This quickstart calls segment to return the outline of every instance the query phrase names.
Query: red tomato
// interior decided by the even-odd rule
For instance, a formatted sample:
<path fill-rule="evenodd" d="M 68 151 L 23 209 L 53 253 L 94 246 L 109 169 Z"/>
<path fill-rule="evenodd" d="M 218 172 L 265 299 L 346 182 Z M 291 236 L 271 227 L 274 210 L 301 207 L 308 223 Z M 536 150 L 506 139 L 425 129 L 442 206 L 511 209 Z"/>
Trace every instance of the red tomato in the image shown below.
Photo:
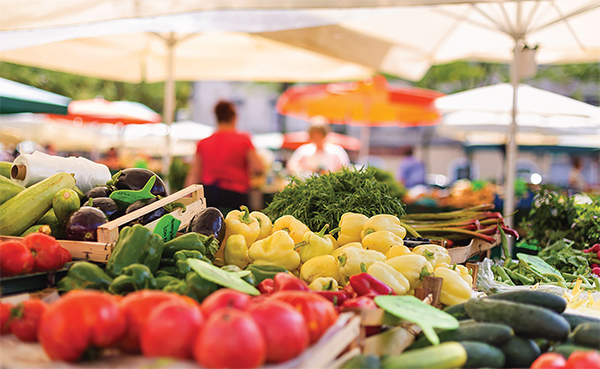
<path fill-rule="evenodd" d="M 562 369 L 566 367 L 566 362 L 565 358 L 561 355 L 556 353 L 544 353 L 535 360 L 531 365 L 530 369 Z"/>
<path fill-rule="evenodd" d="M 208 318 L 216 311 L 225 307 L 232 307 L 241 310 L 246 310 L 250 303 L 251 299 L 249 295 L 232 289 L 220 289 L 208 296 L 201 304 L 201 309 L 204 317 Z"/>
<path fill-rule="evenodd" d="M 9 334 L 10 332 L 10 328 L 9 323 L 11 314 L 11 310 L 13 306 L 13 305 L 6 303 L 0 303 L 0 335 Z"/>
<path fill-rule="evenodd" d="M 127 352 L 135 353 L 139 352 L 140 346 L 140 333 L 145 325 L 147 320 L 153 309 L 157 307 L 160 303 L 176 299 L 179 300 L 178 295 L 161 291 L 145 290 L 141 290 L 129 294 L 120 301 L 120 306 L 125 316 L 127 324 L 127 329 L 123 338 L 119 343 L 119 347 Z"/>
<path fill-rule="evenodd" d="M 308 329 L 303 315 L 292 307 L 291 305 L 277 300 L 267 300 L 257 304 L 252 304 L 248 311 L 252 316 L 258 325 L 265 339 L 267 347 L 267 361 L 276 363 L 285 361 L 296 357 L 306 349 L 310 340 Z"/>
<path fill-rule="evenodd" d="M 87 349 L 91 347 L 103 348 L 111 346 L 118 342 L 125 332 L 126 326 L 126 321 L 119 307 L 110 296 L 98 291 L 85 290 L 74 293 L 68 293 L 47 308 L 41 319 L 38 334 L 38 338 L 47 355 L 53 360 L 58 360 L 72 362 L 78 360 Z"/>
<path fill-rule="evenodd" d="M 188 359 L 192 358 L 192 348 L 194 341 L 204 322 L 202 315 L 198 307 L 179 299 L 161 303 L 151 312 L 146 323 L 141 331 L 140 342 L 142 353 L 147 356 L 156 357 L 170 357 L 182 359 Z"/>
<path fill-rule="evenodd" d="M 312 292 L 300 291 L 279 291 L 269 296 L 269 298 L 277 299 L 289 303 L 304 316 L 310 335 L 310 342 L 313 343 L 317 341 L 331 325 L 333 325 L 337 319 L 337 312 L 332 302 L 321 296 Z"/>
<path fill-rule="evenodd" d="M 59 269 L 62 266 L 61 247 L 54 237 L 48 235 L 40 232 L 34 232 L 24 237 L 22 243 L 32 252 L 34 263 L 33 267 L 35 271 L 47 271 Z"/>
<path fill-rule="evenodd" d="M 566 364 L 566 369 L 583 369 L 581 368 L 590 369 L 600 369 L 600 354 L 596 351 L 574 351 L 569 357 Z"/>
<path fill-rule="evenodd" d="M 34 259 L 31 252 L 29 250 L 24 244 L 18 241 L 0 242 L 0 268 L 3 276 L 9 276 L 21 274 L 25 274 L 31 272 L 34 264 Z"/>
<path fill-rule="evenodd" d="M 60 247 L 61 257 L 61 266 L 57 269 L 61 269 L 63 267 L 65 263 L 72 261 L 72 256 L 70 252 L 70 251 L 63 247 Z"/>
<path fill-rule="evenodd" d="M 266 359 L 267 348 L 260 329 L 249 313 L 231 307 L 227 307 L 214 312 L 208 319 L 203 328 L 198 335 L 193 348 L 193 356 L 200 365 L 206 368 L 254 368 L 262 366 Z"/>
<path fill-rule="evenodd" d="M 48 305 L 42 301 L 37 299 L 32 300 L 27 300 L 15 306 L 11 311 L 10 329 L 13 334 L 22 341 L 29 342 L 35 342 L 38 340 L 37 336 L 40 320 Z"/>

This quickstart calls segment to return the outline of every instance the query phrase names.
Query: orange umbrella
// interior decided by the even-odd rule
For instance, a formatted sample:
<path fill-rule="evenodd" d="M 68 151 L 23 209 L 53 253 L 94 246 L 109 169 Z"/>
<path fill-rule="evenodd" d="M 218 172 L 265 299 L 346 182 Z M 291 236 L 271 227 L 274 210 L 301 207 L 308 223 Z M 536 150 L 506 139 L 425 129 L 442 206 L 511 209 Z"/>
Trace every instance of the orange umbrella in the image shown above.
<path fill-rule="evenodd" d="M 383 76 L 376 76 L 371 79 L 358 82 L 323 84 L 306 86 L 292 87 L 285 91 L 278 100 L 277 109 L 282 114 L 304 119 L 309 119 L 316 116 L 323 116 L 331 123 L 381 126 L 390 125 L 412 126 L 431 125 L 439 123 L 441 116 L 433 103 L 435 99 L 444 95 L 435 91 L 423 89 L 391 87 Z"/>
<path fill-rule="evenodd" d="M 71 101 L 68 106 L 68 114 L 65 116 L 51 116 L 55 118 L 78 121 L 84 123 L 112 123 L 131 124 L 158 123 L 162 121 L 162 116 L 145 105 L 137 102 L 125 101 L 109 101 L 100 98 L 96 99 Z"/>
<path fill-rule="evenodd" d="M 326 137 L 326 141 L 342 146 L 345 150 L 354 151 L 358 151 L 361 146 L 361 141 L 353 137 L 333 132 L 329 132 Z M 291 132 L 283 134 L 283 141 L 281 147 L 283 149 L 295 150 L 302 145 L 310 142 L 309 134 L 305 131 L 300 131 L 298 132 Z"/>

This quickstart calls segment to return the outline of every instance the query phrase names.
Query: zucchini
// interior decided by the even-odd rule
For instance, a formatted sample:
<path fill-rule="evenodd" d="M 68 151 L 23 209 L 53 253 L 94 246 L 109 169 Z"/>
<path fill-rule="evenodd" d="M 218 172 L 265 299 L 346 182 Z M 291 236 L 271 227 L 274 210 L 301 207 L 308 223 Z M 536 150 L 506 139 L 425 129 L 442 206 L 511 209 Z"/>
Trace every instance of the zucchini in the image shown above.
<path fill-rule="evenodd" d="M 453 316 L 458 320 L 465 320 L 470 319 L 470 318 L 465 309 L 465 303 L 460 303 L 462 304 L 458 304 L 450 306 L 449 306 L 443 309 L 443 311 Z"/>
<path fill-rule="evenodd" d="M 570 344 L 558 344 L 550 348 L 549 352 L 554 352 L 559 354 L 568 359 L 571 354 L 576 351 L 596 351 L 588 347 L 578 345 Z"/>
<path fill-rule="evenodd" d="M 484 367 L 495 368 L 502 368 L 505 363 L 505 358 L 503 352 L 499 349 L 493 346 L 481 342 L 465 341 L 461 341 L 460 343 L 464 348 L 467 353 L 467 360 L 463 367 L 464 368 L 480 368 Z"/>
<path fill-rule="evenodd" d="M 30 227 L 27 230 L 21 234 L 20 237 L 24 237 L 32 233 L 39 232 L 44 233 L 50 235 L 52 234 L 51 228 L 47 225 L 34 225 Z"/>
<path fill-rule="evenodd" d="M 0 235 L 17 236 L 33 225 L 51 208 L 54 195 L 60 190 L 64 188 L 73 188 L 75 185 L 75 180 L 73 175 L 68 173 L 58 173 L 42 181 L 27 188 L 0 206 Z"/>
<path fill-rule="evenodd" d="M 0 161 L 0 176 L 10 179 L 11 177 L 11 175 L 10 174 L 13 163 L 9 162 L 4 162 Z"/>
<path fill-rule="evenodd" d="M 37 221 L 37 225 L 48 225 L 51 229 L 50 235 L 56 238 L 60 239 L 64 238 L 65 234 L 65 228 L 58 220 L 55 214 L 53 209 L 51 209 Z"/>
<path fill-rule="evenodd" d="M 492 295 L 487 298 L 492 299 L 496 299 L 515 302 L 518 303 L 529 304 L 550 309 L 560 314 L 565 311 L 567 303 L 565 298 L 547 292 L 526 290 L 527 291 L 514 291 Z"/>
<path fill-rule="evenodd" d="M 505 358 L 505 366 L 511 368 L 529 368 L 534 361 L 541 355 L 541 350 L 534 340 L 524 338 L 515 336 L 499 347 L 504 354 Z"/>
<path fill-rule="evenodd" d="M 573 332 L 571 336 L 573 344 L 585 346 L 596 350 L 600 350 L 600 323 L 594 323 L 591 322 L 579 324 Z"/>
<path fill-rule="evenodd" d="M 514 336 L 513 330 L 507 325 L 491 323 L 470 323 L 453 330 L 448 330 L 438 333 L 438 335 L 440 342 L 457 341 L 473 341 L 480 342 L 492 345 L 498 345 L 502 344 L 510 339 Z M 409 348 L 411 350 L 432 345 L 426 337 L 422 337 L 413 343 Z"/>
<path fill-rule="evenodd" d="M 353 357 L 343 364 L 340 369 L 377 369 L 381 368 L 380 361 L 379 357 L 375 355 L 371 354 L 363 354 Z"/>
<path fill-rule="evenodd" d="M 460 368 L 464 366 L 467 361 L 467 352 L 464 346 L 457 342 L 445 342 L 438 345 L 407 352 L 397 356 L 389 356 L 382 358 L 381 365 L 383 369 L 442 369 Z"/>
<path fill-rule="evenodd" d="M 26 188 L 9 179 L 2 176 L 0 176 L 0 205 L 4 203 L 11 198 L 15 196 Z"/>
<path fill-rule="evenodd" d="M 573 330 L 579 325 L 585 323 L 591 322 L 600 323 L 600 319 L 592 317 L 575 314 L 569 313 L 562 313 L 561 316 L 565 319 L 566 319 L 569 324 L 571 328 L 571 330 Z"/>
<path fill-rule="evenodd" d="M 62 189 L 57 192 L 53 198 L 52 205 L 52 209 L 54 210 L 56 217 L 61 224 L 65 224 L 71 215 L 80 208 L 80 200 L 79 196 L 75 190 L 71 189 Z"/>
<path fill-rule="evenodd" d="M 527 338 L 543 338 L 555 341 L 565 341 L 568 336 L 570 327 L 568 322 L 560 315 L 548 309 L 532 305 L 516 303 L 515 302 L 482 298 L 472 298 L 466 304 L 465 309 L 473 319 L 478 321 L 504 324 L 513 328 L 515 335 Z"/>

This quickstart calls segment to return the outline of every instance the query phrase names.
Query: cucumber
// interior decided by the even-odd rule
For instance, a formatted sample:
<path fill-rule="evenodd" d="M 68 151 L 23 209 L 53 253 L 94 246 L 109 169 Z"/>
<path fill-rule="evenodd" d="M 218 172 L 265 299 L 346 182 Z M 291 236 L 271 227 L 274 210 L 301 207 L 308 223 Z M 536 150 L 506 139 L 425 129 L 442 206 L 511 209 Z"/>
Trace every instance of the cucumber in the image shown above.
<path fill-rule="evenodd" d="M 0 176 L 10 179 L 11 178 L 10 174 L 13 163 L 9 162 L 4 162 L 0 161 Z"/>
<path fill-rule="evenodd" d="M 514 336 L 498 348 L 504 353 L 505 359 L 505 366 L 511 368 L 529 368 L 534 361 L 541 355 L 541 351 L 536 342 L 530 339 Z"/>
<path fill-rule="evenodd" d="M 526 290 L 527 291 L 514 291 L 492 295 L 487 298 L 492 299 L 496 299 L 534 305 L 552 310 L 558 313 L 564 312 L 566 308 L 567 302 L 565 298 L 547 292 Z"/>
<path fill-rule="evenodd" d="M 594 323 L 591 322 L 579 324 L 573 332 L 571 336 L 573 344 L 585 346 L 596 350 L 600 350 L 600 323 Z"/>
<path fill-rule="evenodd" d="M 443 309 L 443 311 L 453 316 L 458 320 L 465 320 L 470 319 L 470 318 L 465 309 L 465 303 L 460 303 L 462 304 L 458 304 L 450 306 L 449 306 Z"/>
<path fill-rule="evenodd" d="M 51 209 L 43 216 L 37 222 L 38 225 L 48 225 L 51 229 L 51 235 L 56 238 L 60 239 L 64 238 L 65 234 L 65 228 L 57 219 L 53 209 Z"/>
<path fill-rule="evenodd" d="M 600 323 L 600 319 L 592 317 L 575 314 L 567 313 L 562 313 L 561 316 L 566 319 L 569 324 L 571 328 L 571 330 L 573 330 L 579 325 L 585 323 L 591 322 Z"/>
<path fill-rule="evenodd" d="M 80 199 L 76 191 L 72 189 L 62 189 L 57 192 L 54 197 L 52 203 L 52 209 L 54 210 L 56 217 L 61 224 L 66 224 L 69 216 L 80 208 Z"/>
<path fill-rule="evenodd" d="M 503 352 L 499 349 L 493 346 L 481 342 L 465 341 L 458 342 L 463 346 L 467 353 L 467 360 L 463 367 L 464 368 L 480 368 L 484 367 L 495 368 L 502 368 L 505 363 L 505 358 Z"/>
<path fill-rule="evenodd" d="M 20 235 L 20 237 L 24 237 L 32 233 L 39 232 L 44 233 L 50 235 L 52 234 L 51 228 L 47 225 L 41 225 L 37 224 L 39 225 L 34 225 L 30 227 L 24 232 Z"/>
<path fill-rule="evenodd" d="M 9 179 L 2 176 L 0 176 L 0 205 L 4 203 L 11 198 L 15 196 L 26 188 Z"/>
<path fill-rule="evenodd" d="M 343 364 L 339 369 L 377 369 L 381 368 L 380 361 L 379 357 L 375 355 L 370 354 L 366 355 L 367 354 L 362 354 L 352 358 Z"/>
<path fill-rule="evenodd" d="M 0 206 L 0 235 L 13 236 L 17 236 L 33 225 L 51 208 L 53 198 L 56 192 L 64 188 L 73 188 L 75 185 L 75 180 L 73 174 L 63 173 L 58 173 L 42 181 L 27 188 Z"/>
<path fill-rule="evenodd" d="M 559 354 L 568 359 L 571 354 L 576 351 L 598 351 L 592 349 L 588 347 L 578 345 L 570 344 L 558 344 L 560 345 L 555 345 L 548 351 L 550 352 L 554 352 Z"/>
<path fill-rule="evenodd" d="M 467 352 L 464 346 L 457 342 L 445 342 L 438 345 L 407 352 L 397 356 L 389 356 L 382 358 L 381 365 L 383 369 L 442 369 L 460 368 L 464 366 L 467 361 Z"/>
<path fill-rule="evenodd" d="M 457 329 L 444 331 L 438 334 L 440 342 L 457 341 L 473 341 L 480 342 L 492 345 L 498 345 L 502 344 L 510 339 L 514 336 L 513 330 L 507 325 L 491 323 L 469 323 L 469 324 L 461 326 Z M 413 343 L 409 348 L 410 350 L 428 346 L 432 345 L 431 344 L 426 337 L 422 337 Z"/>
<path fill-rule="evenodd" d="M 515 302 L 482 298 L 472 298 L 466 304 L 465 309 L 473 319 L 478 321 L 504 324 L 513 328 L 515 335 L 527 338 L 543 338 L 555 341 L 565 341 L 568 336 L 570 327 L 568 322 L 560 315 L 548 309 L 532 305 L 516 303 Z"/>

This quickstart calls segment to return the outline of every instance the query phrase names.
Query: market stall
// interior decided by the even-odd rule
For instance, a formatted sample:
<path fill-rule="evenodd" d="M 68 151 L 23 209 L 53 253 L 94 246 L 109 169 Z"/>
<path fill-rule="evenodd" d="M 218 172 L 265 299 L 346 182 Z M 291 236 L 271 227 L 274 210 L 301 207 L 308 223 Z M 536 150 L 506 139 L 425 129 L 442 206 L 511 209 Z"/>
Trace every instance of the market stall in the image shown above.
<path fill-rule="evenodd" d="M 227 214 L 206 206 L 202 185 L 194 185 L 169 195 L 161 178 L 146 169 L 124 169 L 112 178 L 100 177 L 96 162 L 80 163 L 86 170 L 74 166 L 67 158 L 45 158 L 61 165 L 24 186 L 19 185 L 20 170 L 39 171 L 20 162 L 3 163 L 0 244 L 3 294 L 1 304 L 3 334 L 0 340 L 3 367 L 68 367 L 141 367 L 163 363 L 168 367 L 310 367 L 329 368 L 528 367 L 539 360 L 598 360 L 596 332 L 600 327 L 598 238 L 597 199 L 585 205 L 547 190 L 531 218 L 530 242 L 537 239 L 538 256 L 508 251 L 508 240 L 519 236 L 489 204 L 434 214 L 405 213 L 403 201 L 389 195 L 389 187 L 375 178 L 375 168 L 352 169 L 291 181 L 264 210 L 251 212 L 244 206 Z M 587 222 L 580 227 L 561 229 L 562 217 L 552 231 L 543 232 L 546 212 L 553 208 L 569 221 L 572 211 Z M 503 249 L 502 258 L 488 258 L 493 248 Z M 82 176 L 94 167 L 94 183 Z M 90 187 L 83 193 L 79 188 L 86 182 Z"/>

